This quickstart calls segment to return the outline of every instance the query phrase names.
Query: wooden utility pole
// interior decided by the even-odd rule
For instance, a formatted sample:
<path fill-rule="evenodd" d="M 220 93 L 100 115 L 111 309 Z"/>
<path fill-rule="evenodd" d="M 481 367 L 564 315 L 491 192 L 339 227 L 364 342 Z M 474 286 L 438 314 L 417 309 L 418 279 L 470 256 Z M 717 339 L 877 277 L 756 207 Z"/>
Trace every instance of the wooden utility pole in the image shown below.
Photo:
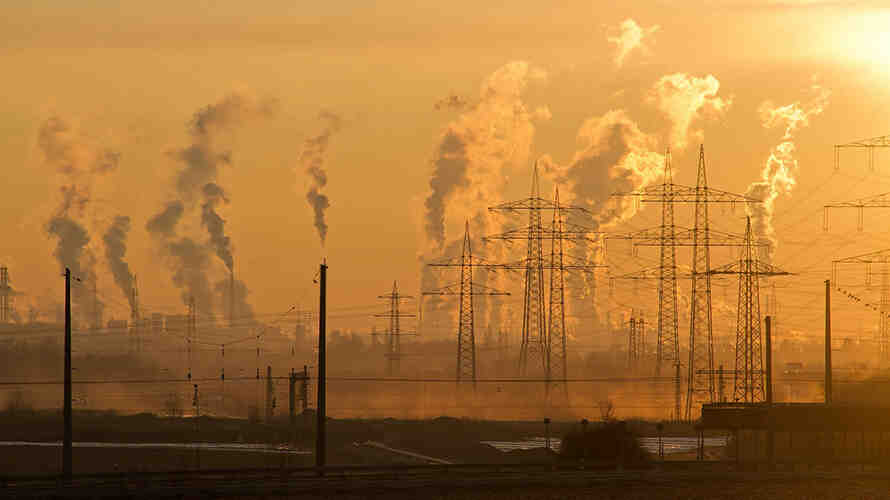
<path fill-rule="evenodd" d="M 71 354 L 71 305 L 70 286 L 71 274 L 70 269 L 66 267 L 65 272 L 65 321 L 64 344 L 64 429 L 62 459 L 62 470 L 64 481 L 70 481 L 72 477 L 72 447 L 73 443 L 72 420 L 72 377 Z"/>
<path fill-rule="evenodd" d="M 326 465 L 326 421 L 325 398 L 325 373 L 326 319 L 326 272 L 328 267 L 325 260 L 320 266 L 320 277 L 319 281 L 320 287 L 319 312 L 318 363 L 317 404 L 317 424 L 316 447 L 316 466 L 320 468 Z M 320 470 L 321 475 L 324 472 Z"/>

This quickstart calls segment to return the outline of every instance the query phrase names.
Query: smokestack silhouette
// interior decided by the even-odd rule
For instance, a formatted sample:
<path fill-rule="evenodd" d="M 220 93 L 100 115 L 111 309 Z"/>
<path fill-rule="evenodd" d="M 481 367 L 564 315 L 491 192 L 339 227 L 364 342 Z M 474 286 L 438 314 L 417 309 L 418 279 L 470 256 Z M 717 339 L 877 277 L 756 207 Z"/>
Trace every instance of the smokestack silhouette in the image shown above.
<path fill-rule="evenodd" d="M 231 241 L 229 237 L 225 235 L 225 220 L 218 215 L 215 210 L 218 203 L 222 202 L 229 203 L 222 188 L 213 183 L 209 183 L 204 186 L 203 191 L 205 201 L 202 206 L 202 224 L 206 229 L 210 237 L 210 243 L 214 249 L 217 255 L 223 262 L 231 273 L 233 270 L 233 255 L 231 247 Z"/>
<path fill-rule="evenodd" d="M 235 287 L 234 274 L 233 270 L 230 270 L 230 275 L 229 306 L 229 326 L 233 327 L 235 323 Z"/>
<path fill-rule="evenodd" d="M 325 217 L 325 210 L 330 207 L 329 198 L 320 191 L 327 185 L 327 174 L 325 170 L 325 157 L 331 137 L 341 129 L 343 120 L 339 115 L 328 111 L 322 111 L 318 117 L 327 123 L 318 135 L 308 138 L 304 142 L 298 161 L 305 171 L 311 177 L 311 184 L 306 194 L 306 199 L 314 213 L 314 224 L 318 233 L 322 246 L 324 246 L 328 230 L 328 226 Z"/>
<path fill-rule="evenodd" d="M 136 315 L 136 307 L 135 296 L 132 292 L 134 288 L 134 277 L 128 264 L 124 259 L 126 254 L 126 240 L 130 227 L 130 218 L 126 216 L 116 216 L 103 237 L 106 259 L 116 284 L 129 301 L 131 315 Z"/>

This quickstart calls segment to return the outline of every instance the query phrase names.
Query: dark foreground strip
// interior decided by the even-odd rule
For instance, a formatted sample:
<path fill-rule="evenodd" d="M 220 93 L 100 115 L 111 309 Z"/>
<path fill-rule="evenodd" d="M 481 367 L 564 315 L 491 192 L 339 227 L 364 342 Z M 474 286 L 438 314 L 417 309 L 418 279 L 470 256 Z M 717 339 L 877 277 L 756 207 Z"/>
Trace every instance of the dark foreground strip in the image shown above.
<path fill-rule="evenodd" d="M 652 485 L 723 481 L 728 482 L 791 482 L 807 480 L 874 479 L 889 480 L 888 472 L 860 473 L 825 471 L 789 472 L 743 472 L 718 469 L 699 463 L 699 470 L 604 470 L 554 469 L 549 466 L 479 465 L 439 467 L 344 467 L 327 469 L 322 477 L 316 469 L 202 471 L 187 473 L 89 476 L 75 477 L 69 484 L 63 484 L 60 479 L 29 479 L 7 480 L 0 487 L 0 496 L 16 498 L 109 498 L 232 497 L 321 495 L 326 496 L 339 493 L 402 492 L 428 488 L 450 489 L 547 486 L 582 487 L 633 485 L 647 484 Z"/>

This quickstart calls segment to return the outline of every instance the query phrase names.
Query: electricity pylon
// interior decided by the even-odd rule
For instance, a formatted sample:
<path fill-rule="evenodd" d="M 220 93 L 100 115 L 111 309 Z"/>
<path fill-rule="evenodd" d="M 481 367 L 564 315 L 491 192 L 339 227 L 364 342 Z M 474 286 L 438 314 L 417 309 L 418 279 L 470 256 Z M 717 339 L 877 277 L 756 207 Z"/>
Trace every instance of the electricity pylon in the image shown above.
<path fill-rule="evenodd" d="M 746 244 L 737 262 L 706 271 L 711 275 L 732 274 L 739 277 L 735 363 L 733 401 L 751 403 L 765 401 L 765 395 L 759 288 L 759 276 L 779 276 L 791 274 L 776 267 L 759 261 L 757 256 L 756 245 L 751 227 L 750 217 L 747 217 L 745 238 Z"/>
<path fill-rule="evenodd" d="M 841 202 L 831 202 L 823 206 L 823 230 L 828 231 L 830 226 L 829 219 L 829 210 L 832 208 L 856 208 L 858 213 L 857 228 L 858 231 L 863 231 L 864 221 L 864 208 L 890 208 L 890 193 L 883 193 L 865 198 Z"/>
<path fill-rule="evenodd" d="M 645 319 L 641 311 L 632 309 L 630 318 L 628 322 L 629 329 L 628 334 L 628 368 L 632 370 L 638 369 L 640 362 L 645 355 Z M 638 317 L 634 315 L 638 313 Z"/>
<path fill-rule="evenodd" d="M 398 375 L 400 370 L 401 350 L 401 337 L 410 333 L 401 330 L 400 320 L 403 318 L 414 318 L 415 314 L 401 313 L 399 309 L 401 301 L 413 299 L 412 296 L 401 295 L 398 290 L 397 283 L 394 280 L 392 292 L 388 294 L 378 296 L 379 299 L 385 299 L 389 301 L 389 310 L 384 313 L 374 315 L 376 317 L 389 319 L 389 329 L 387 333 L 387 351 L 385 355 L 387 361 L 386 370 L 387 376 Z"/>
<path fill-rule="evenodd" d="M 877 148 L 890 148 L 890 135 L 886 136 L 882 136 L 860 140 L 844 144 L 838 144 L 834 146 L 834 158 L 835 170 L 839 170 L 840 166 L 840 153 L 841 149 L 864 149 L 868 151 L 868 165 L 870 171 L 874 171 L 874 150 Z"/>
<path fill-rule="evenodd" d="M 551 206 L 552 220 L 550 226 L 543 225 L 538 229 L 532 225 L 484 237 L 485 241 L 507 241 L 537 239 L 541 241 L 549 240 L 551 244 L 550 261 L 545 265 L 541 260 L 540 269 L 550 269 L 549 302 L 545 323 L 546 330 L 541 338 L 531 335 L 521 347 L 520 356 L 520 373 L 524 375 L 523 364 L 528 359 L 523 357 L 523 353 L 543 351 L 545 377 L 548 382 L 547 387 L 548 392 L 554 384 L 561 387 L 564 395 L 567 395 L 567 368 L 568 358 L 565 316 L 565 275 L 567 271 L 580 269 L 586 271 L 600 266 L 584 264 L 566 264 L 567 257 L 564 252 L 564 241 L 575 242 L 581 241 L 597 244 L 599 240 L 594 236 L 604 234 L 564 220 L 563 210 L 580 210 L 580 207 L 573 207 L 560 204 L 558 187 L 556 188 L 554 200 Z M 541 346 L 535 343 L 539 338 Z"/>
<path fill-rule="evenodd" d="M 737 203 L 756 203 L 760 200 L 708 187 L 704 150 L 701 144 L 699 152 L 696 187 L 691 187 L 674 184 L 671 177 L 670 152 L 666 152 L 664 183 L 622 196 L 636 196 L 643 202 L 662 203 L 662 222 L 658 238 L 642 235 L 644 241 L 639 242 L 640 236 L 635 237 L 635 245 L 648 245 L 657 244 L 660 248 L 659 285 L 659 328 L 656 371 L 657 375 L 663 362 L 679 363 L 679 350 L 676 287 L 676 258 L 675 247 L 691 240 L 693 258 L 691 270 L 690 325 L 687 396 L 685 411 L 685 418 L 691 421 L 694 402 L 715 402 L 715 396 L 712 311 L 710 275 L 706 274 L 710 267 L 710 246 L 744 246 L 744 240 L 735 235 L 712 230 L 709 226 L 708 204 L 721 203 L 733 205 Z M 678 230 L 673 221 L 673 208 L 674 203 L 693 203 L 695 210 L 694 228 Z"/>
<path fill-rule="evenodd" d="M 528 211 L 528 225 L 524 230 L 527 243 L 527 254 L 524 264 L 524 301 L 522 334 L 520 346 L 519 367 L 520 376 L 529 376 L 530 366 L 538 365 L 545 376 L 549 373 L 549 347 L 546 312 L 544 306 L 544 270 L 543 239 L 545 239 L 545 230 L 542 218 L 542 212 L 547 210 L 556 211 L 564 211 L 587 212 L 581 207 L 560 205 L 558 201 L 551 201 L 541 197 L 540 193 L 537 162 L 533 170 L 532 184 L 529 198 L 493 206 L 488 210 L 516 213 L 522 211 Z M 560 231 L 551 229 L 549 239 L 563 239 Z"/>
<path fill-rule="evenodd" d="M 422 292 L 422 295 L 456 295 L 460 297 L 459 312 L 459 320 L 457 340 L 457 354 L 456 379 L 459 383 L 463 381 L 472 381 L 475 390 L 477 377 L 474 325 L 473 295 L 502 296 L 509 296 L 511 293 L 495 290 L 473 282 L 473 260 L 468 220 L 466 224 L 461 258 L 459 263 L 455 264 L 460 270 L 461 279 L 459 284 L 452 284 L 435 290 Z"/>
<path fill-rule="evenodd" d="M 890 282 L 888 282 L 888 271 L 887 267 L 890 262 L 890 249 L 875 252 L 836 260 L 832 262 L 832 282 L 837 289 L 838 285 L 838 264 L 864 264 L 866 268 L 865 284 L 870 285 L 872 281 L 872 264 L 880 264 L 883 268 L 880 273 L 882 277 L 880 303 L 878 310 L 879 314 L 879 350 L 881 363 L 886 367 L 890 362 Z"/>

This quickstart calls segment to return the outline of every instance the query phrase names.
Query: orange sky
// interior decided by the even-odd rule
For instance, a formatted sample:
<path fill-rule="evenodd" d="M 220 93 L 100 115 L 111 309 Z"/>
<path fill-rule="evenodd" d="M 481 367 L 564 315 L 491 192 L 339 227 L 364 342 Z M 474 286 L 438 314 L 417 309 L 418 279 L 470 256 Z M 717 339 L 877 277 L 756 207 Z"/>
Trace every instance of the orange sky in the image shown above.
<path fill-rule="evenodd" d="M 329 260 L 331 307 L 368 306 L 398 278 L 401 288 L 416 295 L 419 285 L 417 254 L 427 249 L 422 217 L 435 152 L 443 131 L 460 113 L 433 110 L 434 103 L 453 92 L 474 102 L 485 79 L 508 62 L 522 60 L 546 72 L 548 78 L 531 82 L 520 97 L 530 110 L 545 106 L 553 117 L 535 121 L 530 157 L 547 154 L 566 165 L 581 146 L 575 138 L 585 120 L 621 108 L 664 148 L 672 123 L 646 97 L 655 82 L 666 74 L 713 75 L 731 106 L 720 116 L 691 123 L 705 137 L 712 186 L 741 193 L 755 180 L 782 132 L 762 127 L 757 109 L 767 100 L 779 105 L 808 101 L 814 81 L 832 92 L 827 109 L 795 136 L 800 167 L 794 191 L 777 199 L 778 265 L 800 271 L 799 288 L 781 290 L 790 323 L 803 332 L 819 318 L 818 292 L 832 259 L 890 247 L 878 213 L 868 216 L 865 233 L 855 232 L 855 214 L 835 213 L 831 234 L 821 233 L 821 204 L 890 191 L 888 152 L 882 170 L 872 174 L 854 154 L 838 174 L 833 171 L 831 145 L 890 132 L 890 40 L 886 33 L 890 13 L 873 2 L 706 2 L 664 1 L 609 7 L 590 2 L 512 2 L 494 8 L 470 2 L 340 2 L 311 5 L 280 1 L 251 5 L 233 1 L 126 4 L 98 0 L 77 6 L 38 1 L 0 6 L 0 58 L 5 105 L 0 116 L 0 149 L 6 188 L 0 200 L 0 225 L 5 228 L 0 253 L 17 287 L 33 298 L 58 295 L 61 284 L 44 224 L 58 201 L 58 180 L 37 149 L 37 130 L 53 113 L 77 123 L 85 141 L 121 152 L 119 168 L 95 187 L 90 219 L 96 227 L 91 244 L 100 245 L 102 228 L 117 214 L 132 217 L 128 256 L 147 309 L 174 312 L 183 308 L 177 291 L 144 226 L 171 196 L 176 165 L 164 152 L 189 145 L 188 120 L 199 109 L 235 92 L 279 100 L 278 116 L 241 127 L 230 140 L 234 166 L 223 169 L 219 179 L 232 201 L 220 209 L 233 242 L 236 271 L 252 290 L 250 301 L 261 316 L 314 303 L 312 277 L 322 256 Z M 326 156 L 329 235 L 322 250 L 304 195 L 310 181 L 297 162 L 303 140 L 318 133 L 324 124 L 315 117 L 325 108 L 344 117 L 344 128 L 333 136 Z M 658 30 L 617 68 L 610 38 L 627 17 Z M 499 192 L 506 198 L 522 196 L 528 187 L 527 162 L 511 167 Z M 126 302 L 100 262 L 100 283 L 116 317 L 126 317 Z M 678 183 L 694 183 L 694 146 L 674 155 Z M 641 250 L 643 261 L 632 261 L 617 243 L 614 272 L 628 272 L 655 259 L 655 250 Z M 714 226 L 740 233 L 740 217 L 714 210 Z M 331 320 L 333 327 L 368 328 L 367 312 Z M 645 210 L 622 229 L 649 227 L 658 222 L 656 210 Z M 601 310 L 620 309 L 631 293 L 623 289 L 624 298 L 600 300 Z M 462 219 L 447 217 L 447 240 L 459 238 Z M 691 219 L 691 209 L 678 209 L 678 224 Z M 725 261 L 729 253 L 717 250 L 712 261 Z M 215 261 L 214 280 L 225 274 Z M 861 282 L 861 274 L 851 271 L 849 280 Z"/>

